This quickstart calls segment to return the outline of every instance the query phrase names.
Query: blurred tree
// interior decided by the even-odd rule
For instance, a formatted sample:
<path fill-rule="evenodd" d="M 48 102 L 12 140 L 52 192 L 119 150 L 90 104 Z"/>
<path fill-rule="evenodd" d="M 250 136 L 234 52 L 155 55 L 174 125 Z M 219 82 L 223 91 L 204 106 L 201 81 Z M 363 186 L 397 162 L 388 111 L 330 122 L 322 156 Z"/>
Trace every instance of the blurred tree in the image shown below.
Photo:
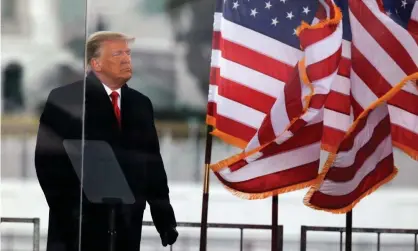
<path fill-rule="evenodd" d="M 170 10 L 174 10 L 174 9 L 182 7 L 187 3 L 196 2 L 200 0 L 167 0 L 166 3 L 166 9 L 170 11 Z"/>
<path fill-rule="evenodd" d="M 2 83 L 2 96 L 4 107 L 4 113 L 11 113 L 23 110 L 24 109 L 23 88 L 23 70 L 22 66 L 18 63 L 13 62 L 8 65 L 3 72 Z"/>
<path fill-rule="evenodd" d="M 212 39 L 213 19 L 216 1 L 210 0 L 166 0 L 166 9 L 172 22 L 174 32 L 176 33 L 176 38 L 178 42 L 183 42 L 187 44 L 187 51 L 186 58 L 189 71 L 199 82 L 199 87 L 204 96 L 208 94 L 210 66 L 211 50 Z M 188 6 L 191 10 L 191 18 L 190 27 L 188 30 L 184 30 L 180 21 L 181 15 L 181 10 Z"/>
<path fill-rule="evenodd" d="M 1 21 L 10 20 L 12 20 L 16 18 L 17 8 L 17 1 L 15 0 L 2 0 L 1 3 Z"/>
<path fill-rule="evenodd" d="M 160 13 L 164 11 L 164 7 L 166 3 L 167 0 L 145 0 L 138 5 L 140 11 L 147 14 L 151 14 Z"/>
<path fill-rule="evenodd" d="M 84 58 L 85 48 L 86 39 L 84 33 L 83 36 L 77 36 L 71 39 L 66 45 L 73 53 L 76 56 L 82 59 Z M 98 31 L 103 31 L 108 29 L 108 25 L 105 19 L 102 15 L 98 15 L 96 23 L 93 27 L 94 27 L 91 31 L 89 30 L 90 34 Z"/>
<path fill-rule="evenodd" d="M 95 32 L 100 31 L 104 31 L 108 29 L 107 26 L 108 28 L 108 26 L 104 19 L 102 15 L 99 15 L 97 21 L 96 28 Z"/>

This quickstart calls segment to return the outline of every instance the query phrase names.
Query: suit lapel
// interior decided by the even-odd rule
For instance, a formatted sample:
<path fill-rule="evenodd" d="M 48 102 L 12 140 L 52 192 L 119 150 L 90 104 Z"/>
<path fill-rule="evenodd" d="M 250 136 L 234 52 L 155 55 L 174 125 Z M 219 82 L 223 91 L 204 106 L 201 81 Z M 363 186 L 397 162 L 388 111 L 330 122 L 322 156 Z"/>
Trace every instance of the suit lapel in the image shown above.
<path fill-rule="evenodd" d="M 119 128 L 115 113 L 114 112 L 112 104 L 100 80 L 96 77 L 94 73 L 91 72 L 87 77 L 86 86 L 86 104 L 88 111 L 93 117 L 100 118 L 102 126 L 106 127 L 110 124 L 113 131 L 118 132 Z"/>
<path fill-rule="evenodd" d="M 125 84 L 121 89 L 121 118 L 122 130 L 130 127 L 131 120 L 128 118 L 132 118 L 134 116 L 129 116 L 133 113 L 132 106 L 133 102 L 131 92 L 128 86 Z"/>

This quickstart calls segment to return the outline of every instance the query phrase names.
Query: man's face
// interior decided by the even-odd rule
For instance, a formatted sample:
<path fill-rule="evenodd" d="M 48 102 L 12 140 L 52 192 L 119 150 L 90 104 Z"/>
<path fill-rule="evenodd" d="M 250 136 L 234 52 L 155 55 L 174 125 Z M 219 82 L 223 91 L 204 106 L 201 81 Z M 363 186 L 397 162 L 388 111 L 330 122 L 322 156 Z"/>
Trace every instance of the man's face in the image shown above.
<path fill-rule="evenodd" d="M 99 72 L 111 79 L 118 81 L 120 80 L 124 82 L 128 81 L 132 75 L 131 56 L 131 52 L 127 42 L 122 40 L 118 40 L 114 41 L 106 41 L 102 43 L 100 56 L 98 60 L 100 66 L 98 72 Z"/>

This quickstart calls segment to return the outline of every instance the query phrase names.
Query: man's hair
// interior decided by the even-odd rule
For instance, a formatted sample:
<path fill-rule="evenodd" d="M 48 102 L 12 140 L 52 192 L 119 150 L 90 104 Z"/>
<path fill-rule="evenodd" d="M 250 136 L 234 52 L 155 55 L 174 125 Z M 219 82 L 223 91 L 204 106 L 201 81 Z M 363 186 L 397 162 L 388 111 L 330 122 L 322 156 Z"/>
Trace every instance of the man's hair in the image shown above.
<path fill-rule="evenodd" d="M 86 47 L 86 54 L 87 64 L 90 65 L 91 59 L 98 57 L 100 54 L 100 50 L 102 43 L 106 41 L 110 41 L 123 40 L 128 42 L 132 42 L 136 39 L 134 38 L 122 33 L 109 31 L 98 31 L 100 32 L 96 32 L 89 36 L 87 40 Z"/>

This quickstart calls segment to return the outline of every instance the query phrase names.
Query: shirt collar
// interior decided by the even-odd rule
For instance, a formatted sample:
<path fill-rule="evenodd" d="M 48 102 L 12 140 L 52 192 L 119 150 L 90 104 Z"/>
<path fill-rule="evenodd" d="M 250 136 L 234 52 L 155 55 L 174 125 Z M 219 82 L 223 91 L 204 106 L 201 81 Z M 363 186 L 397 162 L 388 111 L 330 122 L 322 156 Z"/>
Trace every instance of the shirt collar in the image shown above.
<path fill-rule="evenodd" d="M 102 83 L 109 97 L 110 95 L 113 91 L 116 91 L 119 95 L 120 98 L 121 94 L 121 88 L 119 88 L 115 90 L 111 90 L 109 87 Z"/>

